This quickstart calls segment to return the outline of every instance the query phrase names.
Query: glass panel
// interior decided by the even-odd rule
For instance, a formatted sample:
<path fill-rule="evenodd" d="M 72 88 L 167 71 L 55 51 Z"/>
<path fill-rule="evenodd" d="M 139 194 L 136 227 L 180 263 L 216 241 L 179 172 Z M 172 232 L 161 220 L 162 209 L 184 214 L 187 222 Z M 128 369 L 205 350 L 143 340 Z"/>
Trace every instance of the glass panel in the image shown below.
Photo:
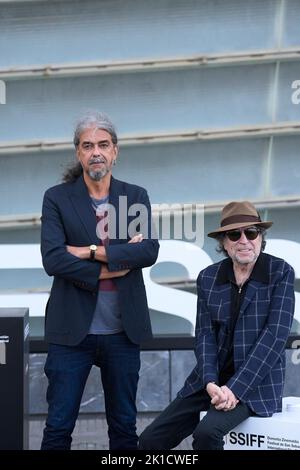
<path fill-rule="evenodd" d="M 120 60 L 133 60 L 149 58 L 174 57 L 207 53 L 235 51 L 250 49 L 260 49 L 273 46 L 274 36 L 274 21 L 277 1 L 273 0 L 242 2 L 238 0 L 218 0 L 210 1 L 180 0 L 147 0 L 147 2 L 138 2 L 132 0 L 84 1 L 84 7 L 74 8 L 73 2 L 14 2 L 1 6 L 0 25 L 1 38 L 0 59 L 0 67 L 45 63 L 67 63 Z"/>
<path fill-rule="evenodd" d="M 273 146 L 272 172 L 271 187 L 271 194 L 278 196 L 291 196 L 295 195 L 300 196 L 300 175 L 299 158 L 300 136 L 288 136 L 274 139 Z M 299 109 L 299 118 L 300 116 L 300 106 Z"/>

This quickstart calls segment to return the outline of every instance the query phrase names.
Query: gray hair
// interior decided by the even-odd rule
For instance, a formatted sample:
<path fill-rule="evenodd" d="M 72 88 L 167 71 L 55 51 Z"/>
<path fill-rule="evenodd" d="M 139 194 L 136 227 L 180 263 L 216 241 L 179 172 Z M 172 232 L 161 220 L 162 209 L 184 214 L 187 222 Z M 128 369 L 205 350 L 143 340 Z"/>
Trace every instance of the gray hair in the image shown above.
<path fill-rule="evenodd" d="M 81 133 L 90 128 L 94 128 L 101 129 L 106 131 L 110 134 L 113 144 L 117 145 L 118 140 L 116 130 L 109 117 L 104 113 L 96 111 L 87 111 L 80 116 L 77 121 L 75 126 L 73 142 L 76 150 L 79 144 Z M 75 181 L 78 177 L 82 175 L 83 171 L 80 162 L 77 161 L 66 168 L 63 174 L 62 181 L 67 183 L 71 183 Z"/>
<path fill-rule="evenodd" d="M 78 118 L 75 126 L 74 137 L 73 142 L 76 149 L 80 141 L 80 137 L 81 133 L 90 128 L 95 128 L 107 131 L 110 135 L 112 139 L 113 144 L 116 145 L 118 141 L 117 135 L 115 127 L 108 116 L 104 113 L 96 111 L 88 111 Z"/>

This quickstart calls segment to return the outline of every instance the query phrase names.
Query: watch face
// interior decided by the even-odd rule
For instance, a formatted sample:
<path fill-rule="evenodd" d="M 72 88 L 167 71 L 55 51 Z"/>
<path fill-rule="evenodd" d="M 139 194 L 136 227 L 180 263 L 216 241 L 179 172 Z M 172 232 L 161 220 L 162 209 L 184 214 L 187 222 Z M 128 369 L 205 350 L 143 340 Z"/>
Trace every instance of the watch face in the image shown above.
<path fill-rule="evenodd" d="M 91 245 L 90 248 L 90 250 L 95 251 L 97 248 L 97 246 L 95 245 Z"/>

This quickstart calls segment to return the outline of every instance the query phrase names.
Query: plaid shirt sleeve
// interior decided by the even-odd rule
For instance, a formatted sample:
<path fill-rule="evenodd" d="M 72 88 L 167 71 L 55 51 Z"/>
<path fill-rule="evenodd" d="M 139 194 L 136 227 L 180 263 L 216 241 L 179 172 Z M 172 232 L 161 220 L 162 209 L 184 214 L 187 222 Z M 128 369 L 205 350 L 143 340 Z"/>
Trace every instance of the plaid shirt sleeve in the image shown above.
<path fill-rule="evenodd" d="M 197 359 L 197 371 L 199 376 L 202 381 L 204 388 L 208 382 L 218 382 L 218 369 L 217 350 L 216 337 L 211 320 L 211 316 L 208 309 L 206 301 L 201 288 L 202 273 L 200 273 L 197 280 L 197 292 L 198 296 L 197 307 L 197 317 L 195 334 L 196 338 L 195 354 Z"/>
<path fill-rule="evenodd" d="M 248 393 L 256 389 L 274 366 L 279 359 L 284 350 L 291 327 L 293 319 L 294 309 L 294 269 L 285 262 L 285 269 L 272 290 L 269 314 L 266 323 L 257 340 L 249 352 L 246 359 L 226 385 L 227 385 L 238 398 L 242 399 L 246 398 Z"/>

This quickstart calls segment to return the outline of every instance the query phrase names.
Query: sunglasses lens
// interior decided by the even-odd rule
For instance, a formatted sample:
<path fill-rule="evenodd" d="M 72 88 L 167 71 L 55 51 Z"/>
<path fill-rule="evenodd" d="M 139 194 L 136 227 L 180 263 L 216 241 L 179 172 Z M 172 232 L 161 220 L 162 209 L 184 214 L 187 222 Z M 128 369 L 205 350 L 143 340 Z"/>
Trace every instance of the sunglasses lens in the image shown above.
<path fill-rule="evenodd" d="M 245 235 L 246 236 L 248 240 L 252 240 L 256 239 L 259 233 L 259 231 L 257 229 L 253 228 L 249 228 L 244 231 Z"/>
<path fill-rule="evenodd" d="M 234 242 L 239 240 L 241 236 L 241 232 L 238 230 L 232 230 L 234 231 L 230 231 L 226 233 L 226 234 L 230 241 L 234 241 Z"/>
<path fill-rule="evenodd" d="M 244 232 L 245 235 L 248 240 L 255 240 L 259 234 L 260 233 L 258 229 L 254 228 L 248 228 L 250 229 L 245 229 Z M 241 236 L 242 232 L 239 230 L 233 230 L 226 233 L 226 234 L 229 240 L 235 242 L 239 240 Z"/>

